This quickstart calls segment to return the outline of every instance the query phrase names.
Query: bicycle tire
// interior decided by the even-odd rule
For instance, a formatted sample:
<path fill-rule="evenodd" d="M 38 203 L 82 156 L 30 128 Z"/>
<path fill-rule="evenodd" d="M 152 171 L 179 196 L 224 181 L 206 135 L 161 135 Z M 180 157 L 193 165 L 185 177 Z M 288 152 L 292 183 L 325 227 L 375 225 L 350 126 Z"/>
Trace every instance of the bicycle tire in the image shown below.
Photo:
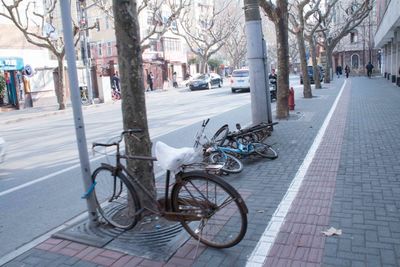
<path fill-rule="evenodd" d="M 137 223 L 138 219 L 137 213 L 140 208 L 140 203 L 137 195 L 132 185 L 122 173 L 114 174 L 112 167 L 102 166 L 93 171 L 92 181 L 96 183 L 93 193 L 94 193 L 97 205 L 97 209 L 100 214 L 107 222 L 115 227 L 125 229 L 131 229 Z"/>
<path fill-rule="evenodd" d="M 243 169 L 243 165 L 241 161 L 239 159 L 232 155 L 225 153 L 224 152 L 224 156 L 222 152 L 213 152 L 209 157 L 209 161 L 214 164 L 220 164 L 224 166 L 221 169 L 221 170 L 228 173 L 238 173 L 242 171 Z"/>
<path fill-rule="evenodd" d="M 181 224 L 190 235 L 197 240 L 208 246 L 216 248 L 229 248 L 239 243 L 243 238 L 247 230 L 247 208 L 239 193 L 229 184 L 217 176 L 198 171 L 183 173 L 182 176 L 174 186 L 171 193 L 171 206 L 173 211 L 188 214 L 192 214 L 200 219 L 193 221 L 181 221 Z"/>
<path fill-rule="evenodd" d="M 225 124 L 217 131 L 211 139 L 212 140 L 210 141 L 218 146 L 224 146 L 225 141 L 229 132 L 229 128 L 227 124 Z"/>
<path fill-rule="evenodd" d="M 271 159 L 275 159 L 278 157 L 278 153 L 270 146 L 266 144 L 262 143 L 256 143 L 252 143 L 252 144 L 255 153 L 265 158 Z"/>

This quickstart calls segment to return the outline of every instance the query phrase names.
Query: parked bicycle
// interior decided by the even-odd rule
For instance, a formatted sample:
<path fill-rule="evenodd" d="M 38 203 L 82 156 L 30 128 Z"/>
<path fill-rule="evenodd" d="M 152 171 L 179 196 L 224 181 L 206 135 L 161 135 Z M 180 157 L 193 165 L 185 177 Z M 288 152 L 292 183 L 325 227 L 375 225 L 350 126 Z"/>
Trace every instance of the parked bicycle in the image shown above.
<path fill-rule="evenodd" d="M 204 170 L 190 170 L 192 165 L 197 163 L 190 162 L 187 158 L 194 158 L 196 151 L 192 148 L 175 149 L 160 142 L 156 143 L 156 155 L 164 155 L 158 158 L 160 165 L 169 167 L 166 172 L 166 178 L 164 194 L 164 201 L 159 201 L 147 190 L 138 177 L 129 171 L 120 160 L 129 159 L 156 161 L 155 157 L 122 154 L 120 150 L 120 144 L 124 137 L 131 138 L 142 131 L 138 129 L 132 129 L 122 132 L 118 140 L 111 143 L 93 143 L 92 147 L 116 147 L 116 160 L 115 164 L 102 163 L 93 173 L 92 178 L 93 184 L 87 195 L 93 193 L 97 202 L 97 209 L 104 219 L 113 226 L 126 229 L 134 227 L 140 217 L 146 211 L 162 216 L 168 220 L 180 222 L 185 230 L 198 241 L 215 248 L 225 248 L 234 246 L 242 240 L 247 230 L 247 216 L 248 210 L 244 201 L 238 192 L 230 185 L 219 177 L 210 173 L 214 166 L 203 166 Z M 156 209 L 144 207 L 138 197 L 137 191 L 142 192 L 154 205 Z M 175 174 L 171 192 L 169 193 L 171 173 Z"/>
<path fill-rule="evenodd" d="M 237 124 L 238 131 L 234 132 L 229 132 L 229 128 L 227 124 L 223 126 L 215 133 L 214 138 L 219 139 L 219 149 L 228 154 L 232 154 L 239 158 L 256 155 L 266 158 L 272 159 L 276 159 L 278 156 L 277 152 L 269 145 L 261 142 L 262 138 L 260 134 L 257 134 L 265 128 L 265 125 L 259 125 L 242 130 L 239 124 Z M 275 124 L 266 124 L 270 127 Z"/>
<path fill-rule="evenodd" d="M 224 149 L 220 147 L 221 142 L 220 138 L 217 134 L 212 137 L 210 141 L 204 132 L 207 125 L 209 121 L 209 119 L 203 121 L 201 128 L 196 135 L 194 147 L 197 148 L 202 145 L 204 154 L 204 161 L 215 164 L 221 164 L 221 170 L 226 173 L 240 173 L 243 169 L 243 165 L 241 161 L 237 158 L 231 154 L 225 153 Z M 201 139 L 203 139 L 207 142 L 203 143 L 205 144 L 201 144 Z"/>

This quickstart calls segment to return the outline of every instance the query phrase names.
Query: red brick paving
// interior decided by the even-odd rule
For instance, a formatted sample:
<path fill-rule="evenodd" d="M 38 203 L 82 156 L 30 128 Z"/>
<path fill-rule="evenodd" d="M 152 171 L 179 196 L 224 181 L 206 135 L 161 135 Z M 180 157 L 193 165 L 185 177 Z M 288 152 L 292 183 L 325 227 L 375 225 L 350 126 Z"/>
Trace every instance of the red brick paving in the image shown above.
<path fill-rule="evenodd" d="M 350 96 L 349 85 L 342 93 L 342 97 L 333 115 L 320 145 L 303 181 L 298 193 L 285 218 L 285 222 L 282 226 L 265 262 L 263 266 L 290 266 L 290 264 L 298 266 L 320 266 L 322 261 L 325 238 L 320 231 L 328 228 L 330 209 L 333 200 L 337 171 L 339 167 L 339 162 L 347 111 Z"/>

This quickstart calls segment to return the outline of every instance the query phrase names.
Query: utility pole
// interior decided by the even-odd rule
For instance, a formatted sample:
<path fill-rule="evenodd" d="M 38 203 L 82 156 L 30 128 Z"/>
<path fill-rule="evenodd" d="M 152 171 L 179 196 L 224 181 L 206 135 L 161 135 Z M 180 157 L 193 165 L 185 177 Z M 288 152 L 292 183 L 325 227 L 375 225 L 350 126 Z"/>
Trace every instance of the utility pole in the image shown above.
<path fill-rule="evenodd" d="M 259 7 L 259 0 L 244 0 L 244 7 L 246 26 L 247 52 L 247 58 L 249 64 L 251 95 L 252 121 L 254 125 L 263 122 L 272 123 L 272 118 L 269 85 L 268 75 L 267 52 L 265 40 L 263 38 L 261 19 Z"/>
<path fill-rule="evenodd" d="M 81 167 L 81 171 L 84 184 L 84 191 L 89 193 L 92 185 L 91 177 L 90 164 L 87 146 L 84 123 L 81 104 L 75 56 L 75 49 L 73 37 L 71 12 L 70 1 L 60 1 L 63 30 L 65 50 L 68 67 L 68 73 L 70 84 L 71 101 L 72 105 L 75 128 L 77 142 Z M 89 225 L 93 226 L 97 224 L 96 202 L 94 198 L 94 194 L 90 194 L 87 198 L 87 203 L 89 219 Z"/>
<path fill-rule="evenodd" d="M 88 7 L 86 7 L 86 1 L 84 0 L 77 0 L 76 5 L 77 3 L 78 16 L 80 29 L 81 39 L 82 37 L 83 57 L 83 62 L 85 67 L 87 86 L 89 102 L 91 104 L 93 104 L 93 95 L 91 79 L 90 68 L 90 60 L 88 54 L 88 41 L 87 36 L 88 26 L 87 11 Z"/>

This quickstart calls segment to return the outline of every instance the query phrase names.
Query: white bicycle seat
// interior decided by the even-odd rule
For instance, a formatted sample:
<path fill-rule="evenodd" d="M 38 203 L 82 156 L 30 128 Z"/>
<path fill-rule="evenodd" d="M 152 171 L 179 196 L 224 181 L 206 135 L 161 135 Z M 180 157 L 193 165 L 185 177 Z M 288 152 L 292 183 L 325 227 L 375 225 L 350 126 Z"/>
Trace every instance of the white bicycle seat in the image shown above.
<path fill-rule="evenodd" d="M 193 148 L 187 147 L 180 148 L 176 148 L 169 146 L 161 141 L 157 141 L 155 149 L 156 158 L 161 167 L 165 170 L 169 170 L 175 173 L 182 165 L 186 165 L 198 162 L 201 162 L 202 157 L 201 153 Z"/>

